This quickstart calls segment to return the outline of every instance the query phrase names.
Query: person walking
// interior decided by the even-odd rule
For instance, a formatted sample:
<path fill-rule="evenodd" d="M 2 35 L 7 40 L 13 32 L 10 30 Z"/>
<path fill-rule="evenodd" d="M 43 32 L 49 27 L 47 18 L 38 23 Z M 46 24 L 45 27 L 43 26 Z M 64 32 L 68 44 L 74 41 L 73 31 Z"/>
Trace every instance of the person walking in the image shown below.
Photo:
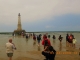
<path fill-rule="evenodd" d="M 52 38 L 53 38 L 54 41 L 56 38 L 54 34 Z"/>
<path fill-rule="evenodd" d="M 33 45 L 37 44 L 36 43 L 36 35 L 33 35 L 33 41 L 34 39 Z"/>
<path fill-rule="evenodd" d="M 46 35 L 42 41 L 42 45 L 44 45 L 44 50 L 46 46 L 51 46 L 51 42 L 50 41 L 47 37 Z"/>
<path fill-rule="evenodd" d="M 12 58 L 14 50 L 16 50 L 15 44 L 13 42 L 12 44 L 12 39 L 9 39 L 9 42 L 6 43 L 6 51 L 7 55 L 9 58 L 9 60 L 12 60 Z"/>
<path fill-rule="evenodd" d="M 60 43 L 62 42 L 63 37 L 60 35 L 58 39 L 59 39 Z"/>
<path fill-rule="evenodd" d="M 29 37 L 27 33 L 26 36 L 27 41 Z"/>
<path fill-rule="evenodd" d="M 66 37 L 66 46 L 69 46 L 69 34 L 67 34 Z"/>
<path fill-rule="evenodd" d="M 50 35 L 48 35 L 48 38 L 50 38 Z"/>
<path fill-rule="evenodd" d="M 75 45 L 77 41 L 74 37 L 73 39 L 73 48 L 75 48 Z"/>
<path fill-rule="evenodd" d="M 41 35 L 39 35 L 37 36 L 38 46 L 40 46 Z"/>
<path fill-rule="evenodd" d="M 73 45 L 73 35 L 71 33 L 69 36 L 69 47 L 72 47 Z"/>

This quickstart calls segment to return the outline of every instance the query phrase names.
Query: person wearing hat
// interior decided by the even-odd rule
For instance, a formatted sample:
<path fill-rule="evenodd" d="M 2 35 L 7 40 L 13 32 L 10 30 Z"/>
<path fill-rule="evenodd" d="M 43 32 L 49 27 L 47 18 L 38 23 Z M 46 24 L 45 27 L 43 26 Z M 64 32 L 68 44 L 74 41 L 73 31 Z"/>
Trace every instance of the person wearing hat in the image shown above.
<path fill-rule="evenodd" d="M 7 55 L 9 58 L 9 60 L 12 60 L 12 58 L 14 50 L 16 50 L 15 44 L 13 42 L 12 44 L 12 39 L 9 39 L 9 42 L 6 43 L 6 51 Z"/>

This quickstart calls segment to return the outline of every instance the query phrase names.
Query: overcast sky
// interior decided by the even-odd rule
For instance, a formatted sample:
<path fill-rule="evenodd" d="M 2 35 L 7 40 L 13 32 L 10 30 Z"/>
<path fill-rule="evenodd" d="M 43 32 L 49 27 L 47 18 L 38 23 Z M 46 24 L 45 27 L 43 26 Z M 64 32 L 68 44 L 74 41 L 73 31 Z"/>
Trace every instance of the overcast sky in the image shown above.
<path fill-rule="evenodd" d="M 80 31 L 80 0 L 0 0 L 0 32 L 12 32 L 17 29 L 18 19 L 18 13 L 22 14 L 21 15 L 21 19 L 22 29 L 23 29 L 29 32 L 34 31 Z"/>

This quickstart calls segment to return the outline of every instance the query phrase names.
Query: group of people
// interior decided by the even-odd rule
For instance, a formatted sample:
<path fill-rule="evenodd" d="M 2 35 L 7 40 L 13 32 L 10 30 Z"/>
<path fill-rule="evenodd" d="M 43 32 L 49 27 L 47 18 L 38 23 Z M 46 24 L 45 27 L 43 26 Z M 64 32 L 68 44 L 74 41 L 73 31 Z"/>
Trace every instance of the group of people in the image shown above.
<path fill-rule="evenodd" d="M 69 34 L 71 35 L 67 34 L 66 37 L 66 45 L 69 47 L 74 47 L 75 49 L 75 45 L 77 41 L 74 36 L 75 35 Z"/>
<path fill-rule="evenodd" d="M 56 53 L 55 49 L 51 46 L 50 40 L 48 39 L 46 35 L 43 36 L 42 44 L 44 47 L 44 51 L 42 51 L 42 55 L 44 55 L 46 59 L 44 60 L 54 60 Z M 12 58 L 14 50 L 16 50 L 16 46 L 15 45 L 12 41 L 12 38 L 11 40 L 10 38 L 8 43 L 6 43 L 6 51 L 7 55 L 9 58 L 9 60 L 12 60 Z M 34 36 L 33 34 L 33 40 L 36 41 L 36 38 L 37 40 L 39 45 L 40 45 L 41 35 L 42 34 L 37 35 L 37 38 L 35 34 Z M 28 38 L 28 37 L 27 36 L 27 38 Z"/>
<path fill-rule="evenodd" d="M 55 59 L 56 51 L 51 44 L 49 37 L 50 39 L 50 35 L 43 34 L 45 35 L 42 36 L 41 34 L 37 35 L 34 34 L 30 36 L 33 36 L 34 43 L 35 43 L 37 39 L 39 47 L 40 45 L 40 40 L 44 48 L 43 52 L 42 50 L 42 56 L 43 54 L 45 56 L 45 60 L 54 60 Z M 16 50 L 15 44 L 13 43 L 12 42 L 12 38 L 11 40 L 10 38 L 8 43 L 6 43 L 6 49 L 7 55 L 9 58 L 9 60 L 12 60 L 13 52 L 15 50 Z M 70 34 L 71 35 L 67 34 L 66 37 L 66 45 L 70 47 L 75 47 L 76 39 L 75 40 L 74 35 Z M 60 42 L 60 44 L 63 38 L 60 34 L 60 36 L 58 38 Z M 29 37 L 28 33 L 27 35 L 26 33 L 26 39 L 30 38 Z M 56 38 L 54 34 L 52 37 L 55 41 Z"/>

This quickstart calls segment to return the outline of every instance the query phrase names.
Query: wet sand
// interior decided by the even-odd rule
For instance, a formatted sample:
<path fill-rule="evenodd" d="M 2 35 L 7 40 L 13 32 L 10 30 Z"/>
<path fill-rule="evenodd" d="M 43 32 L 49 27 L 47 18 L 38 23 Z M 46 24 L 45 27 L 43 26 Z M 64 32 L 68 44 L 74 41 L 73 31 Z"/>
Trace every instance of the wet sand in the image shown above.
<path fill-rule="evenodd" d="M 14 51 L 14 53 L 13 60 L 44 60 L 45 57 L 42 55 L 41 54 L 42 50 L 43 52 L 43 47 L 40 43 L 40 46 L 38 46 L 37 40 L 35 45 L 34 42 L 32 38 L 29 38 L 27 41 L 25 37 L 24 38 L 22 37 L 13 37 L 10 35 L 2 35 L 4 36 L 0 35 L 0 48 L 1 46 L 0 51 L 0 60 L 8 60 L 8 58 L 6 54 L 6 50 L 5 45 L 7 41 L 8 43 L 9 38 L 12 38 L 14 43 L 15 43 L 15 44 L 17 48 L 18 49 Z M 64 38 L 61 45 L 60 44 L 59 40 L 58 39 L 54 40 L 52 39 L 52 35 L 50 32 L 51 38 L 50 37 L 51 44 L 58 53 L 57 54 L 55 58 L 55 60 L 80 60 L 80 57 L 78 53 L 79 51 L 78 47 L 79 49 L 80 45 L 80 43 L 79 45 L 80 41 L 79 38 L 80 34 L 76 33 L 74 33 L 74 35 L 78 41 L 76 44 L 76 48 L 75 49 L 67 47 L 66 46 L 66 40 L 65 39 L 66 33 L 55 33 L 56 37 L 59 38 L 57 37 L 61 34 Z M 66 53 L 71 52 L 71 54 L 67 54 L 65 53 L 64 55 L 64 52 L 68 52 Z M 62 53 L 59 53 L 60 52 Z"/>

